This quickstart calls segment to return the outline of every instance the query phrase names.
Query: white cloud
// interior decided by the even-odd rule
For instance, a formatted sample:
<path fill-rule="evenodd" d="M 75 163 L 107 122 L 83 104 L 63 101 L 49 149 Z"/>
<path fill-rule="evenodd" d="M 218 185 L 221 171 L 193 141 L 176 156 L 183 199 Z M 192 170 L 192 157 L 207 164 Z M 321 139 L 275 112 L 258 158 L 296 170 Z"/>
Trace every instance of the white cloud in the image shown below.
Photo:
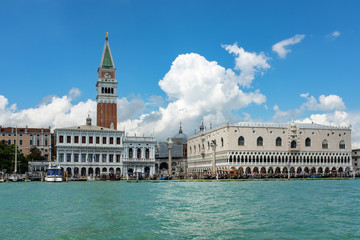
<path fill-rule="evenodd" d="M 71 89 L 70 90 L 68 96 L 70 99 L 74 100 L 79 96 L 81 95 L 81 91 L 77 88 L 73 88 Z"/>
<path fill-rule="evenodd" d="M 143 100 L 139 97 L 134 97 L 129 100 L 127 98 L 123 97 L 123 98 L 117 100 L 117 118 L 118 122 L 125 121 L 125 120 L 137 117 L 145 110 L 145 104 Z"/>
<path fill-rule="evenodd" d="M 360 113 L 350 113 L 344 111 L 345 105 L 340 97 L 336 95 L 327 95 L 329 96 L 322 95 L 317 99 L 307 93 L 299 95 L 304 98 L 308 101 L 302 104 L 300 108 L 287 110 L 288 111 L 281 111 L 278 105 L 275 105 L 273 109 L 274 109 L 275 113 L 273 117 L 274 121 L 286 122 L 290 121 L 292 115 L 296 116 L 296 122 L 305 123 L 314 123 L 318 124 L 334 126 L 351 127 L 352 131 L 352 148 L 360 148 Z M 324 112 L 326 113 L 318 113 L 320 111 Z M 317 113 L 310 113 L 316 111 Z"/>
<path fill-rule="evenodd" d="M 334 31 L 332 34 L 333 37 L 338 37 L 342 34 L 338 31 Z"/>
<path fill-rule="evenodd" d="M 163 98 L 160 96 L 152 95 L 154 96 L 150 96 L 147 100 L 146 105 L 148 106 L 157 107 L 161 106 L 164 102 Z"/>
<path fill-rule="evenodd" d="M 63 97 L 51 96 L 46 103 L 44 101 L 36 107 L 17 111 L 15 103 L 8 108 L 8 101 L 4 96 L 0 96 L 1 102 L 7 103 L 0 108 L 0 123 L 4 126 L 23 126 L 27 125 L 30 127 L 53 127 L 51 128 L 60 127 L 66 127 L 85 124 L 85 120 L 89 111 L 96 112 L 96 104 L 94 101 L 90 100 L 73 105 L 71 104 L 72 99 L 79 95 L 80 91 L 77 89 L 71 89 L 68 95 Z"/>
<path fill-rule="evenodd" d="M 280 122 L 289 121 L 293 116 L 296 118 L 305 113 L 310 111 L 314 112 L 315 111 L 321 111 L 325 112 L 334 111 L 341 111 L 345 109 L 345 105 L 341 97 L 334 95 L 327 95 L 329 96 L 322 95 L 317 99 L 313 96 L 309 96 L 309 93 L 304 93 L 299 95 L 307 100 L 307 101 L 300 106 L 300 107 L 296 109 L 292 109 L 285 111 L 280 110 L 279 106 L 275 105 L 273 109 L 275 113 L 272 120 Z"/>
<path fill-rule="evenodd" d="M 360 113 L 358 113 L 354 112 L 350 113 L 343 111 L 334 111 L 334 112 L 319 114 L 312 114 L 308 117 L 301 120 L 298 122 L 307 123 L 313 123 L 326 125 L 346 127 L 351 127 L 352 133 L 352 149 L 359 148 L 360 148 Z"/>
<path fill-rule="evenodd" d="M 333 32 L 327 35 L 326 37 L 329 38 L 333 40 L 339 37 L 341 34 L 339 31 L 333 31 Z"/>
<path fill-rule="evenodd" d="M 0 111 L 3 111 L 8 104 L 8 99 L 1 95 L 0 96 Z"/>
<path fill-rule="evenodd" d="M 310 96 L 310 98 L 308 93 L 304 94 L 299 95 L 305 98 L 309 101 L 303 104 L 302 108 L 305 108 L 312 111 L 326 111 L 339 110 L 343 110 L 345 109 L 345 105 L 341 97 L 340 97 L 336 95 L 327 95 L 329 96 L 322 95 L 319 97 L 319 101 L 318 101 L 312 96 Z"/>
<path fill-rule="evenodd" d="M 269 69 L 270 67 L 268 62 L 269 58 L 265 56 L 262 52 L 258 54 L 254 52 L 247 52 L 241 47 L 239 48 L 235 42 L 233 45 L 222 45 L 228 52 L 233 54 L 236 56 L 235 61 L 235 69 L 240 71 L 239 82 L 240 86 L 249 87 L 254 79 L 257 72 L 263 73 L 263 71 Z"/>
<path fill-rule="evenodd" d="M 157 110 L 146 114 L 142 114 L 139 118 L 121 122 L 118 126 L 124 126 L 129 131 L 139 134 L 152 132 L 154 129 L 156 137 L 162 139 L 170 135 L 174 135 L 178 129 L 180 120 L 182 121 L 183 129 L 193 129 L 200 124 L 200 119 L 204 117 L 205 122 L 214 124 L 214 125 L 225 122 L 227 120 L 234 120 L 236 117 L 232 114 L 232 110 L 237 110 L 245 107 L 253 103 L 258 104 L 262 104 L 266 101 L 266 97 L 257 90 L 245 92 L 239 87 L 241 77 L 231 69 L 226 69 L 214 61 L 208 61 L 204 56 L 194 53 L 179 55 L 174 61 L 169 71 L 159 83 L 160 88 L 167 94 L 170 101 L 166 107 L 161 107 Z M 260 67 L 255 67 L 254 74 Z M 236 46 L 232 46 L 236 51 Z"/>
<path fill-rule="evenodd" d="M 272 50 L 278 54 L 280 58 L 285 58 L 288 53 L 292 51 L 286 47 L 302 42 L 301 41 L 305 38 L 305 35 L 301 34 L 296 34 L 294 37 L 283 40 L 277 43 L 272 46 Z"/>

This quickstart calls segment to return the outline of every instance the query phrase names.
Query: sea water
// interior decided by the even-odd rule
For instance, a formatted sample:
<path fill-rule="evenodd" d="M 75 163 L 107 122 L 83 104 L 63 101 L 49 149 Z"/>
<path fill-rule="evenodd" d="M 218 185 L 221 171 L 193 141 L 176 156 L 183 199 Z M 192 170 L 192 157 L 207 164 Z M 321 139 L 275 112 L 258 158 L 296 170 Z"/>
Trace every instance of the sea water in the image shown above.
<path fill-rule="evenodd" d="M 360 239 L 360 180 L 292 180 L 290 181 L 256 181 L 162 182 L 158 183 L 146 182 L 136 183 L 101 181 L 57 183 L 34 182 L 22 183 L 0 183 L 0 239 Z"/>

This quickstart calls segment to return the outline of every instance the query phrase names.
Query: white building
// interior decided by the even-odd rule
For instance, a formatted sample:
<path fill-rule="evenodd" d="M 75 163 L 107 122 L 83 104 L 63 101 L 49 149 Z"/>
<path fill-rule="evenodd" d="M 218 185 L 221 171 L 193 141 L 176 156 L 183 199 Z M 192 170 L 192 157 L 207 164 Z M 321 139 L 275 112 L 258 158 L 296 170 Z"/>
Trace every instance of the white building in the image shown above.
<path fill-rule="evenodd" d="M 66 128 L 60 128 L 55 130 L 56 142 L 56 149 L 57 159 L 63 169 L 68 172 L 69 176 L 75 176 L 104 175 L 115 174 L 119 176 L 126 176 L 127 173 L 148 173 L 151 177 L 155 172 L 155 146 L 156 142 L 153 137 L 146 137 L 126 136 L 124 132 L 108 128 L 91 125 L 91 120 L 88 116 L 86 125 Z"/>
<path fill-rule="evenodd" d="M 338 174 L 348 172 L 352 170 L 351 146 L 351 128 L 327 126 L 315 124 L 296 124 L 293 122 L 289 124 L 251 123 L 226 124 L 217 128 L 205 131 L 202 124 L 200 132 L 188 139 L 188 168 L 189 172 L 200 174 L 206 172 L 226 170 L 235 170 L 239 174 L 274 174 L 287 173 L 289 168 L 291 173 L 296 174 L 314 174 L 316 173 L 330 175 Z M 215 165 L 213 168 L 214 151 L 211 144 L 214 139 L 216 141 L 215 154 Z"/>

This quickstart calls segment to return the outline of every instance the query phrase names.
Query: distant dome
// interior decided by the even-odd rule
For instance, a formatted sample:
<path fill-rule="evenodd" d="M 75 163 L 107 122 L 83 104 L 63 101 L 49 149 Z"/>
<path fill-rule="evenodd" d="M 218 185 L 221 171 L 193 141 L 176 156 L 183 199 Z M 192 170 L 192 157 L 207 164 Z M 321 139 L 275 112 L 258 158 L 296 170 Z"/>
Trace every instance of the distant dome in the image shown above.
<path fill-rule="evenodd" d="M 177 138 L 182 139 L 181 142 L 183 144 L 187 144 L 187 135 L 183 133 L 179 133 L 175 135 L 174 138 Z"/>
<path fill-rule="evenodd" d="M 183 133 L 181 126 L 180 125 L 179 133 L 174 136 L 174 138 L 177 138 L 182 140 L 180 142 L 183 144 L 187 144 L 187 135 Z"/>

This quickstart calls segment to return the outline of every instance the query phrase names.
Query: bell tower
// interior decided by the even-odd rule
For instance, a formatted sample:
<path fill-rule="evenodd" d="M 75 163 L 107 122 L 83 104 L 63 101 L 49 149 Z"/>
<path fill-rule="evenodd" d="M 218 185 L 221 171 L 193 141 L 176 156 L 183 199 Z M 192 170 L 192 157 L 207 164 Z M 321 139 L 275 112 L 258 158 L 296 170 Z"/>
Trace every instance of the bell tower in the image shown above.
<path fill-rule="evenodd" d="M 98 73 L 98 80 L 96 85 L 97 89 L 97 98 L 96 96 L 97 104 L 97 126 L 109 128 L 117 129 L 117 81 L 115 78 L 115 74 L 116 68 L 115 68 L 109 44 L 108 39 L 108 33 L 106 33 L 106 37 L 100 65 L 97 71 Z"/>

